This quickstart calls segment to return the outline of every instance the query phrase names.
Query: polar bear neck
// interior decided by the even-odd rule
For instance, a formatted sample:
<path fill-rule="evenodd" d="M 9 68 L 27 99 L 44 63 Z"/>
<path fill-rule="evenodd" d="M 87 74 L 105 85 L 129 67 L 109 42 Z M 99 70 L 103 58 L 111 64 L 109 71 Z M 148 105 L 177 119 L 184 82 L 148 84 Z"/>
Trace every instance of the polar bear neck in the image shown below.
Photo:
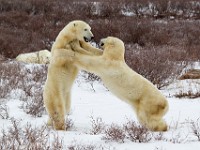
<path fill-rule="evenodd" d="M 67 27 L 63 28 L 63 30 L 61 30 L 61 31 L 58 35 L 53 45 L 52 46 L 51 52 L 52 51 L 53 53 L 54 49 L 59 49 L 66 48 L 66 45 L 72 41 L 76 39 L 76 33 L 74 30 L 72 33 L 69 26 L 65 26 Z"/>
<path fill-rule="evenodd" d="M 125 61 L 124 58 L 124 49 L 118 49 L 114 47 L 106 47 L 103 52 L 103 57 L 106 58 L 110 59 L 111 60 Z"/>

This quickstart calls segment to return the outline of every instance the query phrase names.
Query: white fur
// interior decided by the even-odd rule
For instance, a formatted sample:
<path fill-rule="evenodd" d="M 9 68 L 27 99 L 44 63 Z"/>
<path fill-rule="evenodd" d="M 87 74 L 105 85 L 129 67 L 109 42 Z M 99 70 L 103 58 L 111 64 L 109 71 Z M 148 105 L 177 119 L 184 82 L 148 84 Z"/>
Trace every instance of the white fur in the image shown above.
<path fill-rule="evenodd" d="M 51 53 L 47 50 L 42 50 L 40 51 L 28 53 L 20 54 L 16 57 L 17 62 L 18 61 L 19 61 L 27 63 L 32 63 L 45 64 L 49 64 L 51 56 Z"/>
<path fill-rule="evenodd" d="M 94 55 L 93 54 L 99 55 L 103 53 L 84 41 L 85 38 L 90 39 L 93 37 L 90 26 L 86 23 L 82 21 L 78 21 L 73 21 L 66 25 L 58 35 L 52 47 L 51 52 L 52 56 L 50 64 L 48 70 L 47 79 L 44 88 L 43 97 L 45 106 L 47 111 L 50 118 L 49 119 L 48 124 L 53 126 L 56 130 L 65 130 L 65 115 L 70 112 L 71 94 L 71 89 L 74 81 L 78 73 L 79 69 L 71 63 L 70 59 L 66 59 L 66 55 L 68 51 L 72 51 L 71 45 L 78 46 L 81 44 L 87 51 L 81 48 L 77 48 L 77 51 L 81 53 Z"/>
<path fill-rule="evenodd" d="M 103 82 L 108 89 L 115 95 L 129 104 L 133 107 L 141 124 L 145 125 L 148 129 L 155 131 L 167 131 L 167 125 L 162 118 L 168 110 L 168 103 L 166 99 L 156 87 L 149 81 L 134 71 L 125 63 L 124 56 L 125 49 L 124 48 L 124 43 L 120 39 L 112 37 L 107 38 L 102 40 L 104 50 L 102 56 L 91 56 L 83 54 L 76 52 L 68 52 L 68 59 L 72 60 L 75 65 L 81 69 L 94 73 L 99 76 L 100 76 Z"/>

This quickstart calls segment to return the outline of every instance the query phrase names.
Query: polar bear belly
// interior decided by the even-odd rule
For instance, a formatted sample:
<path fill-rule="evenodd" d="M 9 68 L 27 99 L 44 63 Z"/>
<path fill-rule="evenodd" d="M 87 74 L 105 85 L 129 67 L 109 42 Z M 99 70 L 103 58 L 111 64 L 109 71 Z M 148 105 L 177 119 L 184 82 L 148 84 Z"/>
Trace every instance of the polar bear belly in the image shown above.
<path fill-rule="evenodd" d="M 102 80 L 106 87 L 115 95 L 120 99 L 121 99 L 129 103 L 134 100 L 136 100 L 140 97 L 141 93 L 141 92 L 140 88 L 137 88 L 135 87 L 133 82 L 128 80 L 130 79 L 125 77 L 127 76 L 122 77 L 124 76 L 111 76 L 109 77 L 102 77 Z M 117 81 L 116 79 L 117 77 Z M 133 83 L 130 83 L 131 82 Z"/>

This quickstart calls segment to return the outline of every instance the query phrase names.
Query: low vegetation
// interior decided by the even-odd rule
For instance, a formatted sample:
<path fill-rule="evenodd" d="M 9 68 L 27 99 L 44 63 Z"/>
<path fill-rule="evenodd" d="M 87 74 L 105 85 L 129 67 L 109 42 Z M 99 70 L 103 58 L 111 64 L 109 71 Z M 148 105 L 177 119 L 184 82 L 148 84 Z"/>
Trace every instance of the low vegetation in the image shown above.
<path fill-rule="evenodd" d="M 45 112 L 42 95 L 44 83 L 46 81 L 47 73 L 47 66 L 43 65 L 36 65 L 29 67 L 30 64 L 26 64 L 13 61 L 9 60 L 5 61 L 0 61 L 0 74 L 1 80 L 0 85 L 1 83 L 0 90 L 0 98 L 17 98 L 21 101 L 23 102 L 21 106 L 21 107 L 26 113 L 36 117 L 41 117 L 44 112 Z"/>
<path fill-rule="evenodd" d="M 63 140 L 57 133 L 50 130 L 51 128 L 45 125 L 38 127 L 34 126 L 29 123 L 22 125 L 20 121 L 13 118 L 9 118 L 10 125 L 9 128 L 0 131 L 0 150 L 9 149 L 17 150 L 20 149 L 28 149 L 35 150 L 39 149 L 44 150 L 49 150 L 53 149 L 60 150 L 64 149 L 73 150 L 94 150 L 99 149 L 103 150 L 110 149 L 112 148 L 104 145 L 84 144 L 79 141 L 73 140 L 70 145 L 65 145 Z M 91 133 L 92 136 L 97 135 L 101 135 L 103 140 L 107 142 L 125 143 L 129 141 L 139 143 L 145 143 L 155 141 L 165 141 L 173 143 L 182 143 L 183 141 L 187 141 L 187 138 L 181 139 L 180 137 L 180 133 L 172 134 L 171 139 L 170 137 L 166 138 L 163 133 L 158 133 L 152 132 L 148 130 L 144 127 L 133 121 L 129 120 L 121 126 L 117 124 L 106 125 L 100 132 L 95 134 Z M 194 137 L 196 137 L 196 141 L 200 141 L 200 131 L 199 133 L 200 127 L 199 120 L 195 121 L 189 121 L 190 134 Z M 94 119 L 92 116 L 92 120 L 97 120 L 101 119 L 99 123 L 92 121 L 92 128 L 97 128 L 94 126 L 101 126 L 103 122 L 102 119 L 98 118 Z M 74 121 L 70 120 L 70 124 L 72 125 Z"/>
<path fill-rule="evenodd" d="M 198 1 L 189 0 L 189 1 L 180 0 L 172 1 L 167 0 L 155 1 L 144 0 L 140 1 L 136 0 L 124 0 L 113 3 L 110 1 L 99 1 L 87 0 L 83 2 L 79 0 L 71 1 L 62 0 L 58 1 L 48 0 L 48 3 L 44 0 L 28 0 L 24 1 L 20 0 L 0 0 L 0 18 L 2 21 L 0 24 L 0 29 L 1 33 L 0 38 L 0 53 L 1 57 L 14 58 L 20 53 L 36 51 L 43 49 L 51 49 L 52 44 L 60 30 L 71 20 L 80 19 L 89 23 L 95 36 L 95 41 L 98 41 L 102 38 L 110 35 L 118 37 L 124 41 L 126 46 L 126 52 L 125 56 L 127 64 L 133 69 L 147 78 L 160 88 L 169 84 L 171 80 L 177 77 L 184 66 L 177 67 L 177 64 L 173 62 L 178 61 L 199 60 L 200 36 L 199 21 L 200 17 L 199 8 L 200 6 Z M 170 78 L 170 80 L 165 80 Z"/>
<path fill-rule="evenodd" d="M 128 65 L 133 69 L 151 81 L 160 89 L 168 85 L 179 76 L 181 72 L 190 61 L 199 61 L 200 37 L 200 3 L 196 0 L 176 0 L 172 1 L 168 0 L 122 0 L 115 3 L 111 1 L 89 0 L 82 1 L 78 0 L 71 1 L 61 0 L 57 1 L 51 0 L 0 0 L 0 65 L 0 119 L 7 120 L 12 124 L 8 129 L 0 130 L 0 150 L 11 149 L 15 150 L 20 149 L 42 150 L 51 149 L 62 150 L 60 149 L 79 150 L 110 149 L 102 146 L 98 146 L 91 144 L 82 144 L 76 141 L 67 147 L 65 147 L 63 141 L 58 135 L 50 133 L 50 128 L 45 125 L 40 127 L 34 127 L 30 124 L 25 125 L 21 125 L 20 121 L 10 117 L 9 110 L 4 99 L 18 98 L 21 102 L 20 108 L 26 113 L 34 117 L 40 117 L 45 114 L 45 111 L 42 99 L 43 86 L 45 82 L 47 73 L 47 65 L 31 65 L 17 62 L 13 59 L 20 53 L 36 51 L 43 49 L 51 49 L 52 44 L 60 30 L 71 20 L 80 19 L 89 23 L 95 36 L 96 43 L 103 37 L 110 36 L 116 36 L 124 41 L 126 48 L 125 58 Z M 106 125 L 101 118 L 95 118 L 91 117 L 91 128 L 88 133 L 94 136 L 102 134 L 102 139 L 108 142 L 112 141 L 122 143 L 129 141 L 140 143 L 150 142 L 154 140 L 168 141 L 174 143 L 181 143 L 180 137 L 173 137 L 167 140 L 161 133 L 155 134 L 151 132 L 144 127 L 132 121 L 126 122 L 120 126 L 116 124 Z M 190 125 L 192 135 L 196 137 L 197 141 L 200 141 L 200 128 L 199 119 Z M 200 97 L 200 92 L 189 91 L 186 93 L 181 91 L 174 96 L 179 98 L 183 97 L 192 98 Z M 89 73 L 85 79 L 91 82 L 94 93 L 93 81 L 98 81 L 101 79 L 93 74 Z M 66 129 L 74 128 L 74 122 L 70 119 L 66 119 Z"/>

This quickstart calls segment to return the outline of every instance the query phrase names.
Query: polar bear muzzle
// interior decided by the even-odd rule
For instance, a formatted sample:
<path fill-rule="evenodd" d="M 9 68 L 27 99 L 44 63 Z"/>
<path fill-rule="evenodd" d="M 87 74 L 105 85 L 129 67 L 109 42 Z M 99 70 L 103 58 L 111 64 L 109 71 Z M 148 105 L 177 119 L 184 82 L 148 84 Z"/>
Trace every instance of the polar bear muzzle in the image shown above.
<path fill-rule="evenodd" d="M 94 39 L 94 37 L 92 36 L 89 38 L 84 36 L 84 41 L 87 42 L 88 42 Z"/>
<path fill-rule="evenodd" d="M 99 44 L 101 47 L 105 45 L 104 44 L 103 42 L 99 42 L 101 43 Z"/>
<path fill-rule="evenodd" d="M 102 49 L 105 45 L 105 40 L 107 39 L 104 38 L 100 40 L 99 45 Z"/>

